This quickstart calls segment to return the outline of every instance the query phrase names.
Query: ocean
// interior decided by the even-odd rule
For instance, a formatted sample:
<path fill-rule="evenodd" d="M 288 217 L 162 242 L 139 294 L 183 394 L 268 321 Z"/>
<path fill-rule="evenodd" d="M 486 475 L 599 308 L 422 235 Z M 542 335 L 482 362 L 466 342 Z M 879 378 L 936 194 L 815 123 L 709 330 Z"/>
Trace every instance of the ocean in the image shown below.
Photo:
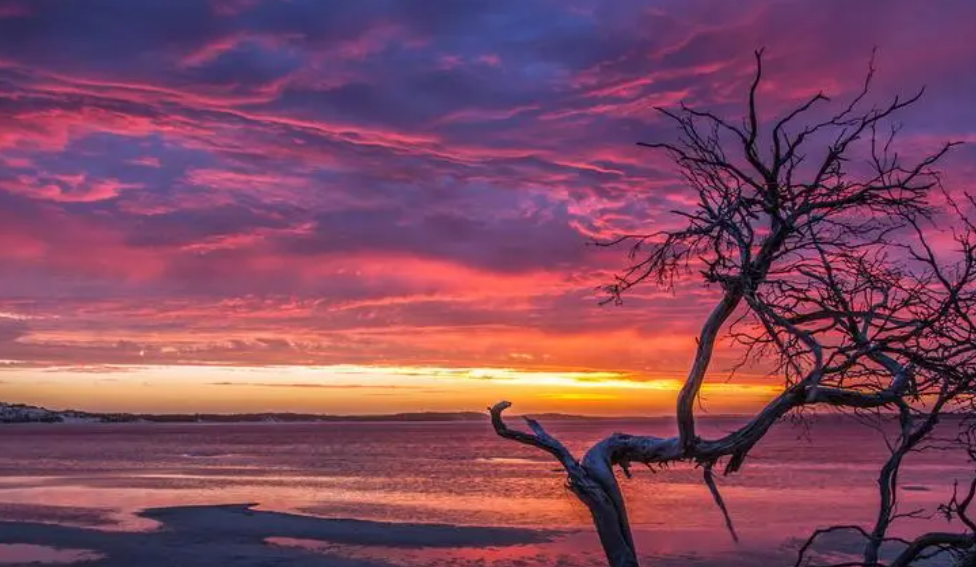
<path fill-rule="evenodd" d="M 586 511 L 564 485 L 564 476 L 547 454 L 496 437 L 486 422 L 409 423 L 405 422 L 298 424 L 49 424 L 0 426 L 0 521 L 58 525 L 99 532 L 146 533 L 167 529 L 163 522 L 140 513 L 154 508 L 253 503 L 254 510 L 398 524 L 440 524 L 546 530 L 563 535 L 544 544 L 437 551 L 436 558 L 420 548 L 407 551 L 347 545 L 347 555 L 395 565 L 468 564 L 528 565 L 537 564 L 600 565 L 600 551 Z M 817 527 L 833 524 L 870 524 L 876 513 L 876 475 L 887 454 L 881 432 L 831 417 L 806 428 L 780 423 L 754 451 L 741 472 L 718 480 L 743 543 L 733 544 L 696 468 L 681 464 L 656 473 L 634 466 L 634 479 L 621 479 L 640 551 L 658 564 L 702 562 L 721 557 L 724 565 L 790 557 L 799 541 Z M 935 451 L 910 456 L 902 471 L 899 510 L 931 512 L 950 495 L 953 481 L 968 482 L 973 468 L 957 455 Z M 578 453 L 611 431 L 669 436 L 675 430 L 671 420 L 558 420 L 547 423 L 547 429 Z M 948 528 L 937 515 L 927 519 L 904 520 L 896 534 L 929 527 Z M 740 422 L 733 418 L 705 418 L 702 427 L 706 435 L 717 435 Z M 321 552 L 314 540 L 281 538 L 265 544 L 300 547 L 312 554 Z M 24 551 L 0 532 L 0 560 Z M 98 564 L 98 554 L 79 558 Z"/>

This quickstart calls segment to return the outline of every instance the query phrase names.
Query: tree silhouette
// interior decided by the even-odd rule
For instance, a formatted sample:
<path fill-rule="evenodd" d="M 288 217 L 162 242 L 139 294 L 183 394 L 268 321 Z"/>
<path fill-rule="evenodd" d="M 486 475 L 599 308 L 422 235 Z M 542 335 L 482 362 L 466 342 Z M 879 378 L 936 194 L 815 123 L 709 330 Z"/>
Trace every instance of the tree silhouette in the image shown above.
<path fill-rule="evenodd" d="M 722 293 L 701 328 L 693 363 L 677 399 L 677 436 L 664 438 L 616 433 L 596 443 L 579 459 L 537 422 L 526 417 L 529 432 L 512 429 L 503 421 L 504 401 L 489 409 L 497 435 L 550 452 L 566 470 L 568 485 L 590 511 L 609 564 L 618 567 L 639 565 L 615 466 L 629 477 L 632 462 L 654 467 L 682 461 L 697 465 L 733 536 L 737 536 L 712 472 L 721 464 L 726 475 L 740 470 L 750 451 L 778 420 L 818 407 L 832 407 L 867 419 L 895 421 L 897 433 L 889 440 L 890 456 L 878 473 L 879 507 L 874 526 L 833 526 L 816 531 L 798 553 L 797 565 L 808 564 L 807 554 L 821 534 L 847 529 L 864 536 L 863 559 L 856 564 L 876 566 L 889 546 L 898 552 L 890 566 L 902 566 L 937 553 L 950 553 L 959 561 L 974 561 L 974 527 L 966 512 L 976 490 L 976 483 L 939 509 L 964 525 L 960 533 L 927 533 L 911 541 L 894 540 L 887 535 L 893 522 L 907 515 L 898 511 L 898 472 L 907 455 L 931 446 L 940 417 L 950 411 L 972 415 L 976 380 L 976 227 L 971 215 L 976 202 L 970 195 L 955 197 L 943 189 L 936 165 L 955 144 L 949 142 L 911 163 L 896 152 L 896 115 L 919 100 L 924 91 L 877 106 L 866 104 L 875 72 L 872 58 L 862 88 L 850 101 L 837 105 L 820 92 L 772 121 L 762 120 L 756 97 L 763 79 L 762 50 L 755 52 L 756 72 L 748 93 L 746 116 L 738 125 L 712 112 L 683 105 L 676 109 L 657 109 L 679 130 L 676 142 L 638 144 L 667 154 L 698 203 L 688 210 L 673 213 L 683 220 L 679 229 L 625 235 L 601 246 L 628 246 L 629 265 L 607 289 L 609 302 L 618 302 L 633 287 L 646 282 L 672 288 L 677 278 L 692 274 Z M 745 351 L 742 364 L 758 361 L 773 366 L 784 390 L 740 428 L 720 438 L 701 438 L 696 428 L 695 405 L 722 330 Z M 976 453 L 970 420 L 964 418 L 962 430 L 950 446 Z M 931 242 L 934 231 L 949 234 L 955 245 L 946 251 Z"/>

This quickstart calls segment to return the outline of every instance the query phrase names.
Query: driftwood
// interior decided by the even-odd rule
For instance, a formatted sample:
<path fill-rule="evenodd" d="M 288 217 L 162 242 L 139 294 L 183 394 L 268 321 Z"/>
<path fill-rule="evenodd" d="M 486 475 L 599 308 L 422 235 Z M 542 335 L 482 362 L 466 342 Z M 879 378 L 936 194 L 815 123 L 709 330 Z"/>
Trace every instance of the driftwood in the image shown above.
<path fill-rule="evenodd" d="M 692 365 L 676 402 L 677 435 L 665 438 L 614 433 L 577 457 L 533 419 L 525 418 L 529 432 L 509 428 L 503 418 L 507 400 L 489 408 L 494 429 L 502 437 L 546 451 L 566 469 L 568 486 L 588 508 L 611 567 L 636 566 L 640 563 L 614 467 L 628 475 L 633 462 L 653 467 L 680 462 L 696 464 L 733 538 L 738 537 L 712 471 L 721 464 L 724 475 L 739 471 L 750 451 L 777 421 L 808 408 L 832 408 L 877 421 L 897 414 L 898 438 L 890 442 L 891 456 L 878 473 L 879 511 L 873 527 L 837 526 L 818 530 L 800 550 L 797 565 L 808 564 L 808 554 L 821 534 L 849 528 L 865 537 L 862 565 L 879 565 L 883 545 L 901 545 L 904 549 L 890 565 L 901 567 L 938 552 L 953 554 L 960 563 L 975 558 L 974 527 L 965 513 L 976 487 L 942 508 L 947 517 L 962 519 L 963 532 L 923 534 L 913 541 L 897 542 L 886 535 L 891 524 L 903 515 L 897 510 L 898 472 L 907 455 L 927 447 L 945 411 L 972 413 L 976 366 L 976 231 L 970 211 L 976 204 L 972 196 L 954 197 L 942 189 L 937 163 L 955 144 L 947 143 L 909 164 L 894 150 L 897 128 L 886 129 L 892 117 L 921 98 L 923 92 L 864 109 L 874 73 L 873 58 L 861 91 L 848 102 L 828 112 L 829 98 L 818 93 L 764 128 L 756 99 L 763 76 L 762 52 L 758 50 L 745 119 L 739 126 L 713 113 L 685 106 L 658 110 L 679 129 L 678 142 L 639 144 L 668 154 L 699 203 L 690 210 L 674 212 L 687 222 L 681 230 L 625 235 L 600 246 L 629 245 L 630 264 L 606 290 L 609 302 L 619 303 L 631 287 L 646 282 L 670 287 L 695 268 L 705 285 L 718 287 L 722 294 L 701 328 Z M 702 438 L 696 429 L 695 406 L 722 331 L 747 352 L 742 362 L 773 361 L 784 390 L 741 428 L 716 439 Z M 929 242 L 931 231 L 951 226 L 956 250 L 938 251 Z M 972 435 L 958 437 L 951 447 L 976 447 Z M 798 125 L 807 115 L 820 117 Z"/>

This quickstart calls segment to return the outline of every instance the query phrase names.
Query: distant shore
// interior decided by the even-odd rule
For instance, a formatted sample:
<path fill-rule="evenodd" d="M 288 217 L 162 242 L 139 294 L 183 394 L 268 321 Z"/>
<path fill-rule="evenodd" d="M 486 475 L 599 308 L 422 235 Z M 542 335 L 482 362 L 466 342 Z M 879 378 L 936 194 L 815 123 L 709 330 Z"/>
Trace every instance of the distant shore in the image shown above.
<path fill-rule="evenodd" d="M 454 412 L 408 412 L 389 414 L 349 415 L 297 413 L 291 412 L 237 413 L 180 413 L 166 414 L 94 412 L 78 410 L 56 410 L 25 404 L 0 402 L 0 424 L 50 423 L 58 424 L 113 423 L 156 423 L 165 424 L 198 423 L 230 424 L 237 423 L 321 423 L 412 422 L 487 422 L 489 418 L 487 412 L 464 411 Z M 532 417 L 539 420 L 630 421 L 664 421 L 673 420 L 673 416 L 599 416 L 553 413 L 534 413 Z M 702 417 L 707 420 L 743 420 L 751 416 L 731 414 L 710 414 Z M 817 418 L 850 419 L 840 415 L 821 414 Z"/>
<path fill-rule="evenodd" d="M 109 567 L 169 567 L 173 565 L 188 567 L 208 567 L 216 565 L 264 566 L 268 565 L 354 567 L 369 567 L 392 564 L 358 560 L 336 553 L 344 547 L 369 545 L 399 553 L 413 549 L 454 549 L 523 546 L 548 542 L 560 534 L 556 531 L 499 527 L 468 527 L 419 523 L 411 524 L 316 518 L 254 509 L 255 504 L 176 507 L 145 510 L 140 515 L 158 522 L 160 529 L 143 532 L 110 531 L 53 524 L 0 520 L 0 559 L 4 551 L 3 546 L 19 546 L 42 553 L 60 550 L 62 554 L 76 554 L 78 563 Z"/>
<path fill-rule="evenodd" d="M 214 413 L 149 414 L 143 413 L 110 413 L 75 410 L 54 410 L 33 405 L 4 403 L 0 402 L 0 424 L 29 423 L 255 423 L 318 423 L 341 422 L 487 422 L 489 418 L 487 413 L 469 411 L 455 412 L 409 412 L 389 414 L 355 415 L 317 414 L 284 412 L 244 413 L 228 414 Z M 553 413 L 535 414 L 538 419 L 612 419 L 608 418 Z"/>

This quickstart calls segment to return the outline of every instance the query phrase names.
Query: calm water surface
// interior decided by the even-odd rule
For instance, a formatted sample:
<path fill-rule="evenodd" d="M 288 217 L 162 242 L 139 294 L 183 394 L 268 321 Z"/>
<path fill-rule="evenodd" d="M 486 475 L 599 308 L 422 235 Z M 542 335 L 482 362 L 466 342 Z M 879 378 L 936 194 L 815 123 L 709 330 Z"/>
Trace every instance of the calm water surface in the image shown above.
<path fill-rule="evenodd" d="M 412 523 L 443 523 L 579 530 L 581 535 L 560 552 L 569 565 L 600 558 L 587 513 L 563 486 L 564 476 L 544 453 L 496 438 L 487 423 L 334 423 L 326 424 L 202 424 L 36 425 L 0 426 L 0 519 L 86 526 L 104 530 L 151 530 L 159 527 L 136 512 L 154 507 L 255 502 L 262 509 L 320 516 Z M 874 517 L 876 498 L 874 478 L 887 453 L 879 432 L 833 420 L 816 424 L 810 432 L 782 424 L 758 446 L 742 472 L 720 482 L 744 543 L 733 547 L 698 471 L 686 465 L 655 473 L 635 469 L 635 479 L 622 481 L 641 550 L 658 556 L 746 552 L 753 549 L 784 550 L 815 527 L 833 523 L 867 523 Z M 932 508 L 949 494 L 954 479 L 966 480 L 970 471 L 961 460 L 936 452 L 914 456 L 904 468 L 901 510 Z M 552 421 L 546 427 L 577 452 L 612 431 L 665 435 L 673 433 L 673 425 L 665 420 L 633 421 Z M 497 558 L 516 557 L 512 564 L 531 564 L 539 549 L 496 550 Z M 711 436 L 736 425 L 730 419 L 710 419 L 703 426 Z M 397 554 L 400 564 L 433 564 L 436 558 Z M 383 552 L 361 548 L 348 551 L 366 559 Z M 456 550 L 451 562 L 463 562 L 464 550 Z M 299 545 L 303 542 L 276 542 L 282 545 Z"/>

